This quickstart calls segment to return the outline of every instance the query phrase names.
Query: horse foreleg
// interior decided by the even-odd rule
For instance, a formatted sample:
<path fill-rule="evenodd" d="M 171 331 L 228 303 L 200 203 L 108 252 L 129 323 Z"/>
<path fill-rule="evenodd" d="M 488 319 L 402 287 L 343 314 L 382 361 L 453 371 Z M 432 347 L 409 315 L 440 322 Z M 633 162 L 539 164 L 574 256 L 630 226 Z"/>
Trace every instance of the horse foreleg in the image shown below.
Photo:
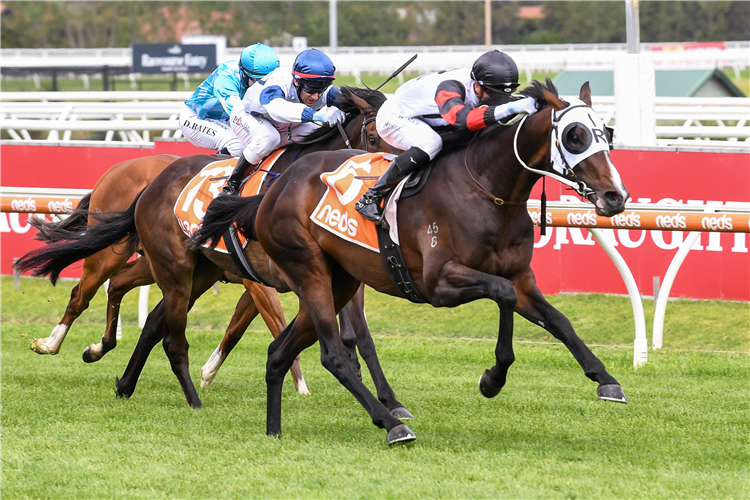
<path fill-rule="evenodd" d="M 432 304 L 436 307 L 452 307 L 475 300 L 483 298 L 489 298 L 497 303 L 500 314 L 497 344 L 495 350 L 496 364 L 490 369 L 485 371 L 479 381 L 479 389 L 484 396 L 490 398 L 496 396 L 505 384 L 509 368 L 515 360 L 512 343 L 513 325 L 513 311 L 517 301 L 517 297 L 512 284 L 509 280 L 472 269 L 452 261 L 444 266 L 432 295 Z"/>
<path fill-rule="evenodd" d="M 348 305 L 353 331 L 356 335 L 357 347 L 366 364 L 375 385 L 378 399 L 389 409 L 394 416 L 401 419 L 410 419 L 414 416 L 398 401 L 381 368 L 372 337 L 367 324 L 364 312 L 364 285 L 360 285 L 355 295 Z"/>
<path fill-rule="evenodd" d="M 275 289 L 247 280 L 243 280 L 243 284 L 251 295 L 256 306 L 275 340 L 287 326 L 280 300 L 277 292 Z M 299 356 L 297 356 L 294 361 L 290 369 L 294 385 L 298 393 L 303 394 L 310 394 L 301 371 Z"/>
<path fill-rule="evenodd" d="M 608 373 L 603 363 L 597 358 L 577 335 L 568 318 L 546 301 L 536 284 L 533 272 L 530 270 L 514 282 L 514 286 L 518 295 L 517 312 L 526 319 L 548 331 L 565 345 L 579 363 L 587 377 L 598 383 L 597 394 L 600 399 L 609 400 L 624 403 L 628 401 L 620 385 L 614 377 Z"/>
<path fill-rule="evenodd" d="M 85 259 L 82 272 L 81 279 L 78 284 L 72 289 L 70 299 L 63 317 L 47 338 L 34 339 L 29 346 L 31 350 L 39 354 L 57 354 L 73 322 L 88 308 L 90 301 L 94 297 L 101 285 L 127 261 L 128 256 L 118 255 L 113 252 L 111 248 L 107 248 Z"/>
<path fill-rule="evenodd" d="M 117 344 L 116 333 L 121 301 L 123 296 L 131 290 L 137 287 L 153 284 L 154 281 L 146 258 L 139 258 L 128 263 L 111 277 L 108 291 L 107 320 L 105 332 L 100 343 L 90 345 L 83 351 L 83 360 L 88 363 L 95 362 L 99 360 L 108 352 L 115 348 Z"/>
<path fill-rule="evenodd" d="M 247 328 L 252 321 L 258 314 L 258 309 L 251 296 L 246 289 L 240 298 L 236 306 L 232 317 L 222 340 L 215 350 L 201 369 L 201 387 L 206 388 L 210 386 L 223 362 L 242 337 Z"/>

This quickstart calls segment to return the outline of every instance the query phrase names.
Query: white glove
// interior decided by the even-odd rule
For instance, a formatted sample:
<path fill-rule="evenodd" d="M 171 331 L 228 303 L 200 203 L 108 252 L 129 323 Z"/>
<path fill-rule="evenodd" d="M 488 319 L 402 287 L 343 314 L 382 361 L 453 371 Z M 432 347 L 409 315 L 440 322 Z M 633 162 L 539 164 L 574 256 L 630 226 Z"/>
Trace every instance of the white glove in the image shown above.
<path fill-rule="evenodd" d="M 330 108 L 323 109 L 313 114 L 313 121 L 326 123 L 330 126 L 334 126 L 338 123 L 344 122 L 345 117 L 345 113 L 339 109 L 335 107 L 328 107 Z"/>
<path fill-rule="evenodd" d="M 531 115 L 537 111 L 536 100 L 530 97 L 527 97 L 502 105 L 495 107 L 495 119 L 498 121 L 509 116 L 521 113 L 525 113 Z"/>

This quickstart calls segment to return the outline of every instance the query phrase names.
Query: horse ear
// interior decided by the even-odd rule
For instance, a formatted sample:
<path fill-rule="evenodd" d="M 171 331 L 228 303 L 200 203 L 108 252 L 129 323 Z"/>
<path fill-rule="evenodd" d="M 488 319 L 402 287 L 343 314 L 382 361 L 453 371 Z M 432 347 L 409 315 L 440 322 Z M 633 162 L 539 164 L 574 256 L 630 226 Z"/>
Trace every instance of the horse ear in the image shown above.
<path fill-rule="evenodd" d="M 352 93 L 351 97 L 352 101 L 357 107 L 360 111 L 364 113 L 366 111 L 364 110 L 369 110 L 373 107 L 368 102 Z"/>
<path fill-rule="evenodd" d="M 542 89 L 544 97 L 548 104 L 556 111 L 560 111 L 565 108 L 570 104 L 560 99 L 558 96 L 557 96 L 545 89 Z"/>
<path fill-rule="evenodd" d="M 591 95 L 591 91 L 588 80 L 582 86 L 579 94 L 579 98 L 589 106 L 592 106 Z"/>

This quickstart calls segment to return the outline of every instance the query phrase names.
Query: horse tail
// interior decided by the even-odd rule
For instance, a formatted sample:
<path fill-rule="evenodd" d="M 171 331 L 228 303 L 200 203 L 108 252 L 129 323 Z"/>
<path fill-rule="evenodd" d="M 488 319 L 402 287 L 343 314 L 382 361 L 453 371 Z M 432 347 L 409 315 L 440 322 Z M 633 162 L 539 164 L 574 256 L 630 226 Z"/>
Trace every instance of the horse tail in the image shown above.
<path fill-rule="evenodd" d="M 38 217 L 34 217 L 30 219 L 29 223 L 39 231 L 34 239 L 49 243 L 67 240 L 74 240 L 82 237 L 87 228 L 91 193 L 88 193 L 79 203 L 76 209 L 68 215 L 65 219 L 55 222 L 51 222 Z"/>
<path fill-rule="evenodd" d="M 49 243 L 26 254 L 18 260 L 16 267 L 20 272 L 33 271 L 32 276 L 48 276 L 54 286 L 62 270 L 80 260 L 118 243 L 122 248 L 120 253 L 130 255 L 135 252 L 139 241 L 135 223 L 135 208 L 142 191 L 126 211 L 90 214 L 101 223 L 87 227 L 85 233 L 75 238 Z"/>
<path fill-rule="evenodd" d="M 200 228 L 193 236 L 190 245 L 192 249 L 196 250 L 211 241 L 211 248 L 215 247 L 221 238 L 228 230 L 231 224 L 236 223 L 239 231 L 248 238 L 252 240 L 257 240 L 257 235 L 255 231 L 255 221 L 257 212 L 265 193 L 251 197 L 229 196 L 219 196 L 212 201 L 207 210 Z"/>

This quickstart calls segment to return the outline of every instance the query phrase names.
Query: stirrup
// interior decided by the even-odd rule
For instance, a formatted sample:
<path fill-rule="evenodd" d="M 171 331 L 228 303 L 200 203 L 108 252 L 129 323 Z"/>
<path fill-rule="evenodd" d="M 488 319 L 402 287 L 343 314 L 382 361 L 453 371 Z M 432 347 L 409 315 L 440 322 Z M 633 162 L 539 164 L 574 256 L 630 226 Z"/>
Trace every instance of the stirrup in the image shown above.
<path fill-rule="evenodd" d="M 380 198 L 364 194 L 361 199 L 356 202 L 355 206 L 355 210 L 361 214 L 365 218 L 378 224 L 380 224 L 383 219 L 384 212 L 379 205 Z"/>

